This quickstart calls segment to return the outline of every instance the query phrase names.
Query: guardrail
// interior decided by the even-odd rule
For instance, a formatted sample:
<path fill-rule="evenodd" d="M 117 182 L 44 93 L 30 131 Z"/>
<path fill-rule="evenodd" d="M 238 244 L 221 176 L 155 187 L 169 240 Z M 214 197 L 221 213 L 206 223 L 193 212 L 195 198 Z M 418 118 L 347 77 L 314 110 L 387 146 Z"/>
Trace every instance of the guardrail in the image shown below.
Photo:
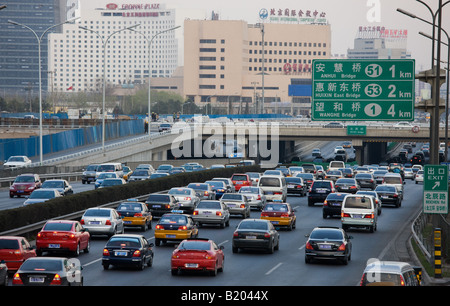
<path fill-rule="evenodd" d="M 45 174 L 41 174 L 38 176 L 42 179 L 58 179 L 56 178 L 65 179 L 69 181 L 71 180 L 67 178 L 71 178 L 74 177 L 76 181 L 78 179 L 77 178 L 82 176 L 82 172 L 76 172 L 72 173 L 59 173 Z M 9 186 L 13 183 L 16 178 L 16 176 L 12 177 L 8 177 L 0 178 L 0 186 L 4 187 L 9 182 Z"/>

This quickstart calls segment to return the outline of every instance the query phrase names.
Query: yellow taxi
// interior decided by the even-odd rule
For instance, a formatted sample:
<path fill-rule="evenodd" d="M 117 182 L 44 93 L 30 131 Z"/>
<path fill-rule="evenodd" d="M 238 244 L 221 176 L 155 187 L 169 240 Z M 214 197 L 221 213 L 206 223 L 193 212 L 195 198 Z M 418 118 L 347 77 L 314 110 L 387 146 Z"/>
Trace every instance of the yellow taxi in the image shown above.
<path fill-rule="evenodd" d="M 145 203 L 140 202 L 136 199 L 128 199 L 127 202 L 123 202 L 118 206 L 117 211 L 121 217 L 123 221 L 124 226 L 137 227 L 141 227 L 143 231 L 147 231 L 147 230 L 152 228 L 151 221 L 152 223 L 152 216 Z"/>
<path fill-rule="evenodd" d="M 280 227 L 284 227 L 288 229 L 288 230 L 292 230 L 296 228 L 296 218 L 295 211 L 289 203 L 277 202 L 266 203 L 261 213 L 261 218 L 270 221 L 276 228 Z"/>
<path fill-rule="evenodd" d="M 155 245 L 159 246 L 162 242 L 183 240 L 189 238 L 198 238 L 198 226 L 191 216 L 183 213 L 183 211 L 175 211 L 177 210 L 167 213 L 162 216 L 159 221 L 155 228 Z"/>
<path fill-rule="evenodd" d="M 126 181 L 128 181 L 129 178 L 133 172 L 130 167 L 126 166 L 123 166 L 123 179 Z"/>

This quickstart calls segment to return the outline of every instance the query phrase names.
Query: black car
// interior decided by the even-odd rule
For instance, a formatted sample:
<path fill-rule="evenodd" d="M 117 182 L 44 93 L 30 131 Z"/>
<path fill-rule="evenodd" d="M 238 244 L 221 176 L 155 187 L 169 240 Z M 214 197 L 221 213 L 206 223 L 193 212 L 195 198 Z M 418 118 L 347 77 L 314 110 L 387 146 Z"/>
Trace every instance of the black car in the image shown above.
<path fill-rule="evenodd" d="M 329 180 L 315 180 L 311 186 L 308 197 L 308 206 L 312 206 L 317 202 L 323 203 L 330 192 L 331 193 L 335 191 L 334 185 L 334 182 Z"/>
<path fill-rule="evenodd" d="M 121 266 L 135 267 L 142 270 L 147 266 L 150 267 L 152 266 L 154 254 L 152 248 L 154 243 L 149 243 L 143 235 L 135 234 L 119 234 L 112 236 L 106 244 L 103 250 L 102 263 L 104 269 L 107 270 L 110 265 Z"/>
<path fill-rule="evenodd" d="M 382 203 L 382 205 L 388 204 L 392 204 L 396 207 L 400 207 L 401 205 L 401 197 L 397 190 L 396 186 L 392 185 L 384 184 L 376 187 L 375 191 L 380 199 Z"/>
<path fill-rule="evenodd" d="M 307 188 L 305 183 L 304 185 L 303 179 L 299 177 L 287 177 L 286 179 L 287 189 L 287 193 L 290 194 L 297 194 L 301 196 L 305 196 L 306 194 L 306 190 Z"/>
<path fill-rule="evenodd" d="M 376 187 L 376 182 L 373 176 L 373 174 L 369 173 L 359 173 L 355 175 L 355 178 L 361 188 L 369 188 L 370 190 L 374 190 Z"/>
<path fill-rule="evenodd" d="M 310 173 L 299 173 L 294 177 L 299 177 L 303 179 L 303 182 L 305 183 L 307 190 L 311 186 L 315 178 L 314 179 L 314 174 Z"/>
<path fill-rule="evenodd" d="M 273 253 L 274 251 L 279 249 L 279 234 L 276 230 L 271 222 L 267 220 L 259 219 L 245 219 L 240 222 L 235 231 L 233 235 L 232 246 L 232 252 L 237 253 L 240 248 L 245 249 L 266 249 L 269 253 Z"/>
<path fill-rule="evenodd" d="M 81 273 L 82 267 L 76 265 L 76 262 L 64 257 L 31 257 L 24 262 L 13 276 L 12 285 L 25 286 L 51 286 L 55 285 L 66 286 L 83 285 L 83 277 Z"/>
<path fill-rule="evenodd" d="M 333 259 L 341 261 L 345 266 L 351 259 L 352 244 L 350 240 L 354 237 L 348 235 L 343 229 L 332 227 L 315 227 L 309 235 L 305 235 L 308 239 L 305 246 L 305 263 L 310 263 L 312 259 Z"/>
<path fill-rule="evenodd" d="M 346 195 L 350 194 L 348 193 L 330 193 L 324 202 L 323 207 L 323 218 L 326 219 L 329 215 L 330 217 L 335 216 L 339 216 L 341 215 L 341 211 L 342 203 Z"/>
<path fill-rule="evenodd" d="M 177 201 L 174 197 L 173 195 L 167 194 L 150 194 L 145 203 L 146 203 L 147 206 L 153 217 L 160 217 L 166 213 L 170 212 L 171 211 L 177 207 Z"/>
<path fill-rule="evenodd" d="M 356 180 L 357 179 L 349 178 L 339 178 L 335 183 L 335 187 L 337 192 L 354 193 L 355 193 L 361 188 Z"/>

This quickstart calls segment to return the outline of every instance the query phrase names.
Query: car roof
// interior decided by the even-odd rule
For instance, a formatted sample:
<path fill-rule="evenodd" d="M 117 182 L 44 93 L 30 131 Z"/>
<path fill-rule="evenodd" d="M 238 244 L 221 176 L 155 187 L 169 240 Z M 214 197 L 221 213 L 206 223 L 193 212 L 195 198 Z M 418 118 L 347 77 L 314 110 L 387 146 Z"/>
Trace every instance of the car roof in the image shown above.
<path fill-rule="evenodd" d="M 396 273 L 400 273 L 406 268 L 410 268 L 411 266 L 410 264 L 405 262 L 387 261 L 376 261 L 367 265 L 363 273 L 374 272 Z"/>

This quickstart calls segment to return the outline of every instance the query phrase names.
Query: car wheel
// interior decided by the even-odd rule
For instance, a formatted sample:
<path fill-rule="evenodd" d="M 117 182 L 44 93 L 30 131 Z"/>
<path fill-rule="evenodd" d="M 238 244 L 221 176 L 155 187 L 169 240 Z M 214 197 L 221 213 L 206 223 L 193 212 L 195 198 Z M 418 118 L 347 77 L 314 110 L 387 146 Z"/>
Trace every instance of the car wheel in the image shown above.
<path fill-rule="evenodd" d="M 109 264 L 104 263 L 103 266 L 104 270 L 108 270 L 109 268 Z"/>
<path fill-rule="evenodd" d="M 88 240 L 86 248 L 82 251 L 85 253 L 89 253 L 90 249 L 90 240 Z"/>
<path fill-rule="evenodd" d="M 225 262 L 224 257 L 222 261 L 222 265 L 218 270 L 218 272 L 223 272 L 224 270 L 224 260 Z"/>
<path fill-rule="evenodd" d="M 171 275 L 176 276 L 177 276 L 179 271 L 177 270 L 179 269 L 171 269 Z"/>
<path fill-rule="evenodd" d="M 216 261 L 216 265 L 215 265 L 213 270 L 211 272 L 210 270 L 210 275 L 213 276 L 217 276 L 218 268 L 217 267 L 217 263 Z"/>
<path fill-rule="evenodd" d="M 232 249 L 232 253 L 238 253 L 239 249 L 238 247 L 234 247 L 233 245 Z"/>
<path fill-rule="evenodd" d="M 75 251 L 73 252 L 75 257 L 78 257 L 80 254 L 80 244 L 78 243 Z"/>
<path fill-rule="evenodd" d="M 160 239 L 155 239 L 155 246 L 160 246 L 160 242 L 161 243 Z"/>
<path fill-rule="evenodd" d="M 307 264 L 311 263 L 311 258 L 310 258 L 307 256 L 305 256 L 305 263 Z"/>
<path fill-rule="evenodd" d="M 348 261 L 349 261 L 348 257 L 344 257 L 344 260 L 343 258 L 341 262 L 343 263 L 341 264 L 348 265 Z"/>
<path fill-rule="evenodd" d="M 153 263 L 153 256 L 151 256 L 147 263 L 148 268 L 149 267 L 152 267 Z"/>

